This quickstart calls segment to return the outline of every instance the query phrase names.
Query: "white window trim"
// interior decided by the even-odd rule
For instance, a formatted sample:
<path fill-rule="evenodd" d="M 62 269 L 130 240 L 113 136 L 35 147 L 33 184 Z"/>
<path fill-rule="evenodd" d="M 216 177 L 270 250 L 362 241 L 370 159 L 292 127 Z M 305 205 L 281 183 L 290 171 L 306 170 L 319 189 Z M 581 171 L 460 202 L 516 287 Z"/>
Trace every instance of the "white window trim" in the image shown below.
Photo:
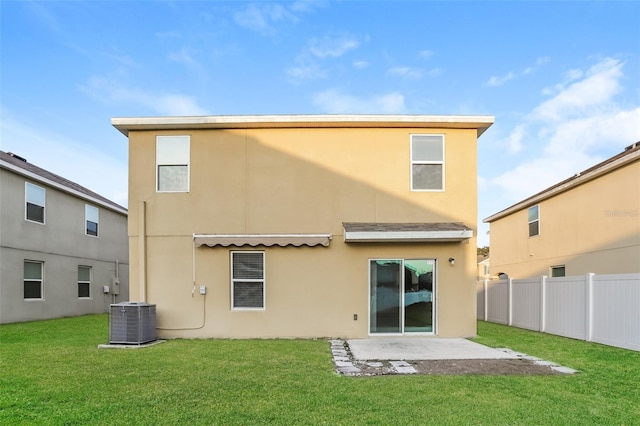
<path fill-rule="evenodd" d="M 46 204 L 46 188 L 34 184 L 29 182 L 25 182 L 24 203 L 24 216 L 25 220 L 31 223 L 34 223 L 42 225 L 46 225 L 46 217 L 47 213 Z M 27 218 L 27 207 L 28 197 L 27 199 L 28 189 L 27 191 L 28 186 L 31 186 L 42 189 L 44 192 L 44 201 L 43 210 L 43 222 L 35 221 Z"/>
<path fill-rule="evenodd" d="M 155 188 L 156 192 L 161 193 L 186 193 L 190 192 L 190 177 L 191 173 L 190 160 L 190 135 L 156 135 L 155 159 L 156 157 L 155 172 L 156 180 L 155 184 Z M 164 162 L 160 162 L 158 159 L 158 144 L 159 140 L 164 139 L 182 139 L 184 138 L 188 139 L 189 145 L 189 149 L 188 158 L 186 164 L 183 162 L 172 162 L 168 163 Z M 159 167 L 162 166 L 187 166 L 187 186 L 186 190 L 182 191 L 163 191 L 159 189 Z"/>
<path fill-rule="evenodd" d="M 81 281 L 79 278 L 77 281 L 78 289 L 79 291 L 79 286 L 81 283 L 84 284 L 89 284 L 89 295 L 88 297 L 84 297 L 78 296 L 78 299 L 89 300 L 87 299 L 92 299 L 93 294 L 92 289 L 93 268 L 91 266 L 83 265 L 78 265 L 78 269 L 82 268 L 86 268 L 89 269 L 89 281 Z"/>
<path fill-rule="evenodd" d="M 85 214 L 84 231 L 85 235 L 90 236 L 88 237 L 98 238 L 100 235 L 100 219 L 99 221 L 100 210 L 99 208 L 90 204 L 85 204 Z M 98 221 L 94 223 L 98 224 L 97 225 L 97 235 L 92 235 L 88 233 L 87 221 L 88 222 L 90 221 L 89 220 L 87 216 L 88 210 L 89 207 L 97 209 L 98 219 Z"/>
<path fill-rule="evenodd" d="M 237 251 L 231 251 L 230 260 L 230 276 L 231 286 L 230 290 L 231 308 L 232 311 L 262 311 L 266 310 L 266 257 L 264 251 L 247 251 L 239 250 Z M 262 256 L 262 267 L 263 279 L 235 279 L 233 275 L 234 257 L 234 253 L 260 253 Z M 234 307 L 234 287 L 235 281 L 256 282 L 261 282 L 263 286 L 263 294 L 262 307 L 257 308 L 249 307 Z"/>
<path fill-rule="evenodd" d="M 540 206 L 541 205 L 537 204 L 527 208 L 527 230 L 528 238 L 531 238 L 536 237 L 541 235 L 541 229 L 540 210 Z M 537 207 L 537 219 L 535 220 L 530 221 L 529 218 L 529 210 L 534 207 Z M 530 224 L 535 223 L 533 222 L 538 222 L 537 233 L 538 234 L 533 235 L 529 235 L 529 230 Z"/>
<path fill-rule="evenodd" d="M 45 271 L 44 266 L 44 261 L 24 259 L 23 262 L 23 299 L 25 302 L 38 301 L 42 301 L 45 299 L 44 290 L 44 279 L 45 279 L 44 275 Z M 41 298 L 24 298 L 24 282 L 27 280 L 24 276 L 24 263 L 36 263 L 40 264 L 41 272 L 40 284 L 41 290 Z M 36 281 L 31 279 L 28 281 Z"/>
<path fill-rule="evenodd" d="M 445 134 L 437 133 L 418 133 L 416 134 L 410 134 L 410 180 L 411 182 L 410 187 L 412 192 L 444 192 L 446 187 L 445 177 L 446 175 L 445 171 L 446 165 L 446 153 Z M 442 137 L 442 149 L 443 157 L 442 161 L 413 161 L 413 136 L 438 136 Z M 413 165 L 435 165 L 440 163 L 442 166 L 442 189 L 418 189 L 414 188 L 413 177 Z"/>

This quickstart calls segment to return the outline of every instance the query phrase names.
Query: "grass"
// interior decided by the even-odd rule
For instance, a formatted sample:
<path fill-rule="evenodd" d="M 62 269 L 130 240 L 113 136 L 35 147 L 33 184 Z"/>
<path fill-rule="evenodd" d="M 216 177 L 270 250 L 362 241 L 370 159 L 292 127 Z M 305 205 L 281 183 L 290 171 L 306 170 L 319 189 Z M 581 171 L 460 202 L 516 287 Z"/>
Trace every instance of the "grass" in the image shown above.
<path fill-rule="evenodd" d="M 108 315 L 92 315 L 80 317 L 0 326 L 0 425 L 50 425 L 247 424 L 379 425 L 384 424 L 640 424 L 640 353 L 481 322 L 477 341 L 490 346 L 507 347 L 580 370 L 577 375 L 523 377 L 519 376 L 395 376 L 353 378 L 335 375 L 327 340 L 173 340 L 149 348 L 134 350 L 101 350 L 96 345 L 108 342 Z"/>

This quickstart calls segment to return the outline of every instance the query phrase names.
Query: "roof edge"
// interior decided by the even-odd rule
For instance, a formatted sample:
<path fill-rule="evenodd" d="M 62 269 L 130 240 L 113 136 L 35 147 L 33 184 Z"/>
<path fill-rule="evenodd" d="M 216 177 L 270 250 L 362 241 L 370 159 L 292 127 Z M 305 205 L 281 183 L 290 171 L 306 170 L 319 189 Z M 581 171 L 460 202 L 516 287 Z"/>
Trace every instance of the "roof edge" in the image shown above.
<path fill-rule="evenodd" d="M 472 116 L 442 115 L 402 115 L 368 114 L 318 115 L 302 115 L 228 115 L 194 116 L 138 117 L 115 117 L 111 119 L 111 124 L 124 135 L 128 137 L 129 131 L 152 130 L 211 129 L 282 128 L 289 128 L 293 127 L 306 128 L 373 127 L 411 127 L 476 129 L 478 137 L 494 123 L 496 117 L 485 115 Z"/>

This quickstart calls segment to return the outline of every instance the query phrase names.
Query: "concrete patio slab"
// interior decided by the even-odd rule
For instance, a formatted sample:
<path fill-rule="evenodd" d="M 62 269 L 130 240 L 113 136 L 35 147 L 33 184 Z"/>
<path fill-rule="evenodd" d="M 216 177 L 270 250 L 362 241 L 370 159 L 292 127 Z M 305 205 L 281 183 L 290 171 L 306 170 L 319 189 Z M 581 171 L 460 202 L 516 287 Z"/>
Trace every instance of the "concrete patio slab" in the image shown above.
<path fill-rule="evenodd" d="M 387 337 L 385 338 L 350 339 L 346 341 L 355 360 L 445 360 L 468 359 L 517 359 L 516 355 L 488 347 L 463 338 L 413 337 Z"/>

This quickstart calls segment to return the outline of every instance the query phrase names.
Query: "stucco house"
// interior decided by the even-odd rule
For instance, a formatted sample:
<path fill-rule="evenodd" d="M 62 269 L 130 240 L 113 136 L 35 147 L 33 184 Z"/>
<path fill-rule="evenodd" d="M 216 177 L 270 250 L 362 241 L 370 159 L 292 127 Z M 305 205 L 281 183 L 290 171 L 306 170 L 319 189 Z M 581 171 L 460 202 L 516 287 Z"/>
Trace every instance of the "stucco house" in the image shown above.
<path fill-rule="evenodd" d="M 129 229 L 131 277 L 130 300 L 156 304 L 158 336 L 164 338 L 181 337 L 190 338 L 209 337 L 232 338 L 358 337 L 392 335 L 474 336 L 476 332 L 476 293 L 477 138 L 494 123 L 490 116 L 356 115 L 279 115 L 269 116 L 136 117 L 112 118 L 112 124 L 129 139 Z"/>
<path fill-rule="evenodd" d="M 127 209 L 75 183 L 32 164 L 16 154 L 0 151 L 0 323 L 8 323 L 107 312 L 111 303 L 128 300 L 128 266 Z"/>
<path fill-rule="evenodd" d="M 545 275 L 555 277 L 592 273 L 609 274 L 640 272 L 640 142 L 629 146 L 622 152 L 503 210 L 485 219 L 490 224 L 491 246 L 491 275 L 505 274 L 512 278 L 525 278 Z"/>

